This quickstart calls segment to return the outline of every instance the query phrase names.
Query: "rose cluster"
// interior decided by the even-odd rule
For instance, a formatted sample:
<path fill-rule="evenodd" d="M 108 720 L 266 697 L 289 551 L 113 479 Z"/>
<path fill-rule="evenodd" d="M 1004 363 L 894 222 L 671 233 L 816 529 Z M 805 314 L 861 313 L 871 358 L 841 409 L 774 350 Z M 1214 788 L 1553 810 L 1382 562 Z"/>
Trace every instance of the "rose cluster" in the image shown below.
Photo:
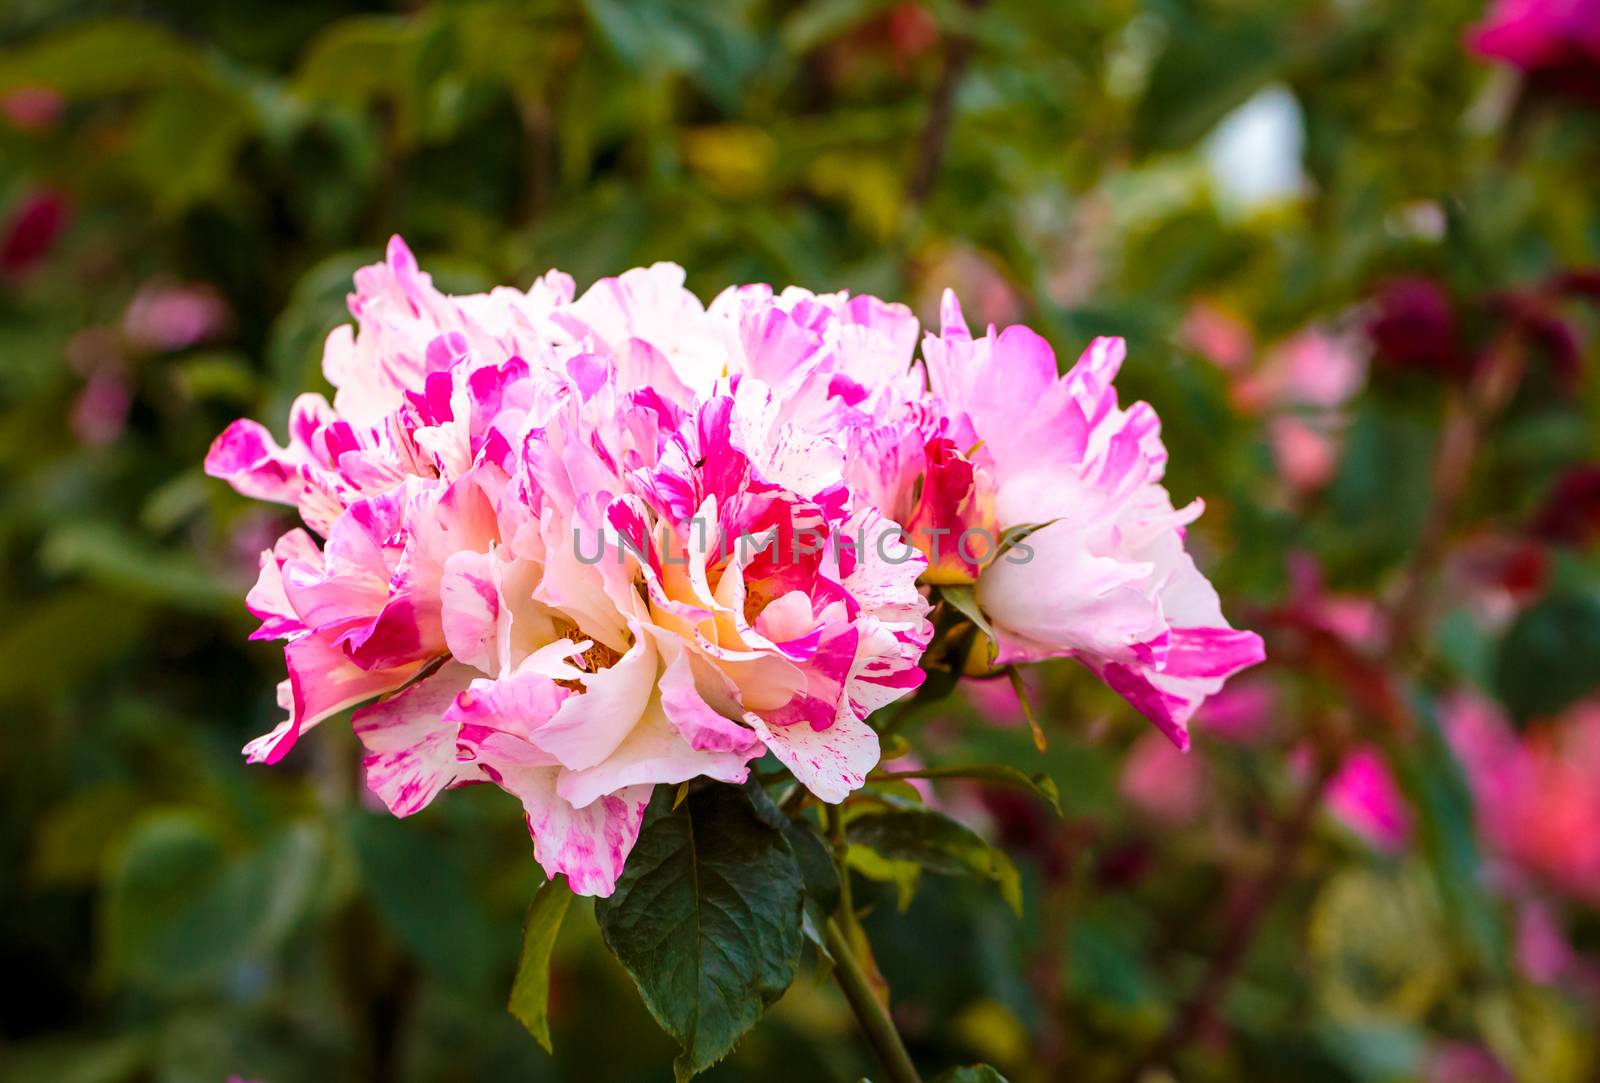
<path fill-rule="evenodd" d="M 999 667 L 1062 656 L 1079 659 L 1182 746 L 1190 714 L 1231 674 L 1263 657 L 1258 636 L 1228 626 L 1213 590 L 1184 550 L 1184 531 L 1201 504 L 1175 509 L 1161 483 L 1165 454 L 1150 406 L 1120 407 L 1112 382 L 1125 354 L 1121 340 L 1097 339 L 1064 378 L 1046 341 L 1020 325 L 974 337 L 947 293 L 939 333 L 923 336 L 909 309 L 871 297 L 734 287 L 703 306 L 670 263 L 629 271 L 576 295 L 572 278 L 552 271 L 529 288 L 455 297 L 438 292 L 397 237 L 384 262 L 358 271 L 349 325 L 328 337 L 323 365 L 336 396 L 302 395 L 292 407 L 284 446 L 253 420 L 237 420 L 214 443 L 205 466 L 247 496 L 296 506 L 304 523 L 266 552 L 247 606 L 263 622 L 255 637 L 285 640 L 284 721 L 245 748 L 251 761 L 279 761 L 308 727 L 352 706 L 369 788 L 399 817 L 415 813 L 450 786 L 490 782 L 521 800 L 540 864 L 582 894 L 609 895 L 635 839 L 653 787 L 701 777 L 736 783 L 768 752 L 821 801 L 837 803 L 862 784 L 880 755 L 869 714 L 920 687 L 940 591 L 970 591 Z"/>

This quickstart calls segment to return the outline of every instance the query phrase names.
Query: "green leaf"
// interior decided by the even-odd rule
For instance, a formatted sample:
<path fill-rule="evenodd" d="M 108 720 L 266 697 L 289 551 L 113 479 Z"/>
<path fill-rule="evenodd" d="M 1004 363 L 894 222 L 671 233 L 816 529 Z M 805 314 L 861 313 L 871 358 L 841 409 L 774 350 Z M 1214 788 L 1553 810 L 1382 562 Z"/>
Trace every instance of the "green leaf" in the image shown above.
<path fill-rule="evenodd" d="M 193 553 L 157 550 L 140 534 L 112 524 L 83 522 L 63 525 L 46 536 L 40 548 L 40 563 L 58 575 L 79 575 L 111 589 L 143 599 L 202 614 L 232 614 L 239 604 L 232 591 L 195 562 Z"/>
<path fill-rule="evenodd" d="M 508 1009 L 528 1030 L 547 1052 L 553 1052 L 548 1023 L 550 959 L 562 922 L 573 897 L 564 877 L 558 876 L 542 884 L 530 905 L 524 927 L 524 937 L 516 973 L 508 1001 Z"/>
<path fill-rule="evenodd" d="M 939 587 L 939 596 L 969 620 L 993 642 L 995 638 L 993 630 L 977 601 L 973 588 L 965 585 L 949 585 Z"/>
<path fill-rule="evenodd" d="M 1519 720 L 1554 714 L 1600 686 L 1600 605 L 1592 595 L 1571 592 L 1552 595 L 1519 615 L 1498 646 L 1494 668 L 1494 683 L 1497 694 Z"/>
<path fill-rule="evenodd" d="M 1504 935 L 1496 919 L 1496 905 L 1485 883 L 1483 860 L 1476 833 L 1474 802 L 1465 774 L 1434 716 L 1432 705 L 1418 698 L 1417 708 L 1421 721 L 1414 743 L 1398 748 L 1391 758 L 1400 786 L 1422 814 L 1419 820 L 1419 842 L 1454 930 L 1473 954 L 1497 971 L 1505 965 L 1506 948 Z"/>
<path fill-rule="evenodd" d="M 887 858 L 870 848 L 859 845 L 850 845 L 847 851 L 846 859 L 848 868 L 852 871 L 879 882 L 893 885 L 896 890 L 896 905 L 901 914 L 906 911 L 915 897 L 916 888 L 920 880 L 921 868 L 916 862 Z"/>
<path fill-rule="evenodd" d="M 224 195 L 233 181 L 233 162 L 250 132 L 254 116 L 245 98 L 228 91 L 197 86 L 167 87 L 149 96 L 131 130 L 125 163 L 133 175 L 145 186 L 155 206 L 163 213 L 177 213 L 196 203 Z"/>
<path fill-rule="evenodd" d="M 413 824 L 379 815 L 352 813 L 345 824 L 369 900 L 399 940 L 423 967 L 455 988 L 477 992 L 488 989 L 498 964 L 499 942 L 493 924 L 472 891 L 464 871 L 451 858 L 450 854 Z"/>
<path fill-rule="evenodd" d="M 1017 697 L 1021 711 L 1028 726 L 1036 749 L 1041 754 L 1047 751 L 1048 744 L 1047 739 L 1034 711 L 1027 687 L 1020 670 L 1014 665 L 1006 668 L 1007 676 Z"/>
<path fill-rule="evenodd" d="M 1004 853 L 992 847 L 969 828 L 941 813 L 928 809 L 893 809 L 854 816 L 846 826 L 847 837 L 852 846 L 860 846 L 889 861 L 913 863 L 922 869 L 941 875 L 974 875 L 992 880 L 1013 910 L 1020 914 L 1022 907 L 1020 876 L 1015 866 Z"/>
<path fill-rule="evenodd" d="M 159 991 L 173 993 L 190 991 L 220 981 L 230 969 L 277 946 L 291 932 L 315 896 L 324 866 L 323 837 L 310 825 L 290 828 L 261 849 L 238 858 L 229 852 L 218 825 L 195 811 L 154 814 L 137 826 L 112 868 L 103 921 L 108 961 L 113 975 Z"/>
<path fill-rule="evenodd" d="M 45 86 L 67 97 L 87 97 L 119 93 L 182 81 L 203 71 L 198 55 L 179 38 L 153 23 L 121 19 L 104 19 L 71 26 L 0 55 L 0 94 L 20 87 Z"/>
<path fill-rule="evenodd" d="M 1061 812 L 1059 789 L 1051 777 L 1043 772 L 1029 774 L 1009 765 L 999 764 L 975 764 L 922 768 L 899 771 L 874 771 L 869 777 L 869 781 L 908 779 L 964 779 L 1027 790 L 1047 801 L 1059 816 Z"/>
<path fill-rule="evenodd" d="M 977 1064 L 958 1067 L 947 1071 L 932 1079 L 929 1083 L 1009 1083 L 996 1069 L 984 1064 Z"/>
<path fill-rule="evenodd" d="M 1172 29 L 1168 43 L 1156 63 L 1134 119 L 1133 141 L 1139 154 L 1176 149 L 1193 143 L 1270 79 L 1283 60 L 1283 49 L 1267 16 L 1241 17 L 1212 20 L 1187 20 Z"/>
<path fill-rule="evenodd" d="M 802 940 L 803 883 L 800 868 L 783 832 L 759 813 L 745 789 L 713 784 L 693 792 L 678 810 L 671 809 L 672 787 L 658 787 L 638 839 L 613 896 L 596 901 L 596 914 L 605 943 L 634 979 L 652 1016 L 683 1046 L 674 1066 L 677 1080 L 685 1080 L 721 1059 L 790 985 L 798 969 Z"/>

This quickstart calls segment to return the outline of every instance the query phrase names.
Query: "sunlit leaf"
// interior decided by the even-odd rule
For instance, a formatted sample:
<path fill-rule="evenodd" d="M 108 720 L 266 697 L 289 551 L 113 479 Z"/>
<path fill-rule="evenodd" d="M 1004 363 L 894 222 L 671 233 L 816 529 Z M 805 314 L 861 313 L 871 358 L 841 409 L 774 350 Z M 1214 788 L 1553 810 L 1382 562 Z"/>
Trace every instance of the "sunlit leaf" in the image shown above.
<path fill-rule="evenodd" d="M 850 818 L 845 829 L 851 846 L 859 846 L 888 861 L 908 863 L 937 874 L 977 876 L 994 882 L 1007 903 L 1019 914 L 1022 909 L 1021 883 L 1017 869 L 1004 853 L 992 847 L 973 831 L 942 813 L 929 809 L 902 809 L 864 812 Z"/>
<path fill-rule="evenodd" d="M 524 925 L 523 942 L 507 1008 L 529 1031 L 547 1052 L 552 1052 L 548 1018 L 551 955 L 562 923 L 573 896 L 563 876 L 559 876 L 542 884 L 530 905 Z"/>

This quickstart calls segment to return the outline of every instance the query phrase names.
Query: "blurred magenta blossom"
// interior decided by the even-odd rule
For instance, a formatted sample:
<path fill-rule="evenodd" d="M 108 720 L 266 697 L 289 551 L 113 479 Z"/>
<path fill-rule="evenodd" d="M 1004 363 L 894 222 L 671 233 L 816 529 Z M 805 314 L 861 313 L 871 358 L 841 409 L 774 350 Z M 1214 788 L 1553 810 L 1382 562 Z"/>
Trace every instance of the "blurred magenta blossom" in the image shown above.
<path fill-rule="evenodd" d="M 1600 702 L 1584 702 L 1519 734 L 1492 703 L 1475 695 L 1461 693 L 1447 703 L 1442 724 L 1464 768 L 1475 799 L 1479 830 L 1492 854 L 1511 868 L 1580 901 L 1600 904 L 1600 833 L 1593 829 L 1600 815 Z"/>
<path fill-rule="evenodd" d="M 129 303 L 123 315 L 123 330 L 131 347 L 151 352 L 175 352 L 213 339 L 226 330 L 230 317 L 227 303 L 212 285 L 200 283 L 177 283 L 154 280 L 141 286 Z"/>
<path fill-rule="evenodd" d="M 1252 744 L 1268 735 L 1278 707 L 1277 687 L 1267 678 L 1251 675 L 1234 681 L 1209 699 L 1196 715 L 1195 724 L 1204 732 L 1233 743 Z"/>
<path fill-rule="evenodd" d="M 70 420 L 72 432 L 83 444 L 94 447 L 105 446 L 115 441 L 125 429 L 132 401 L 132 389 L 125 374 L 120 370 L 107 367 L 93 373 L 73 405 Z"/>
<path fill-rule="evenodd" d="M 1327 807 L 1338 819 L 1376 848 L 1388 852 L 1397 852 L 1405 848 L 1411 833 L 1411 816 L 1402 793 L 1381 753 L 1376 748 L 1365 746 L 1348 753 L 1328 785 L 1326 793 Z"/>
<path fill-rule="evenodd" d="M 20 275 L 32 270 L 47 257 L 67 225 L 70 215 L 70 204 L 65 194 L 54 188 L 38 188 L 27 194 L 14 206 L 5 222 L 0 240 L 0 274 Z"/>
<path fill-rule="evenodd" d="M 31 133 L 43 132 L 53 127 L 64 110 L 66 102 L 62 95 L 53 89 L 41 86 L 25 86 L 7 92 L 0 96 L 0 115 L 16 129 Z"/>
<path fill-rule="evenodd" d="M 1480 56 L 1507 63 L 1526 73 L 1533 85 L 1600 104 L 1600 5 L 1591 0 L 1496 0 L 1483 21 L 1468 32 L 1468 46 Z"/>
<path fill-rule="evenodd" d="M 1453 1041 L 1440 1043 L 1429 1052 L 1424 1070 L 1424 1083 L 1515 1083 L 1514 1077 L 1488 1049 L 1472 1042 Z"/>
<path fill-rule="evenodd" d="M 1209 794 L 1209 787 L 1205 773 L 1205 761 L 1202 757 L 1181 751 L 1155 733 L 1144 733 L 1133 745 L 1123 766 L 1118 791 L 1129 803 L 1154 820 L 1170 824 L 1179 824 L 1193 821 L 1201 811 Z"/>
<path fill-rule="evenodd" d="M 1308 493 L 1329 483 L 1338 469 L 1346 404 L 1365 386 L 1368 352 L 1348 335 L 1323 326 L 1308 326 L 1269 346 L 1255 363 L 1256 345 L 1252 330 L 1224 309 L 1206 301 L 1192 303 L 1179 334 L 1182 341 L 1228 375 L 1233 405 L 1244 414 L 1267 416 L 1267 437 L 1281 477 L 1293 492 Z"/>

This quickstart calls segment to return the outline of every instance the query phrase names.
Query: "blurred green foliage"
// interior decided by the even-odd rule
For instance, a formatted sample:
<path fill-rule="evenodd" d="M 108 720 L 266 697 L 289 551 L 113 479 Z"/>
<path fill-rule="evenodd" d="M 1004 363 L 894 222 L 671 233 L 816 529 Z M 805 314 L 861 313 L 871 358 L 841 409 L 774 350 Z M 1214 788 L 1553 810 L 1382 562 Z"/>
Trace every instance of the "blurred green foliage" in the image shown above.
<path fill-rule="evenodd" d="M 1292 555 L 1314 561 L 1347 597 L 1390 598 L 1422 541 L 1447 393 L 1435 377 L 1378 366 L 1340 421 L 1344 451 L 1325 487 L 1285 487 L 1270 428 L 1186 329 L 1198 302 L 1238 319 L 1261 350 L 1311 324 L 1358 335 L 1364 299 L 1397 273 L 1436 278 L 1459 301 L 1463 337 L 1493 338 L 1497 299 L 1600 261 L 1600 115 L 1517 99 L 1514 79 L 1471 60 L 1460 43 L 1478 0 L 1106 0 L 1084 3 L 839 0 L 484 0 L 407 5 L 12 0 L 0 16 L 0 212 L 10 224 L 0 291 L 0 933 L 0 1080 L 660 1079 L 674 1054 L 588 920 L 567 920 L 555 945 L 548 1057 L 506 1010 L 524 912 L 541 878 L 520 822 L 495 796 L 468 791 L 403 824 L 377 814 L 359 792 L 352 737 L 333 721 L 278 768 L 245 768 L 236 749 L 272 725 L 278 652 L 249 643 L 241 600 L 260 548 L 288 523 L 200 476 L 206 444 L 234 416 L 281 417 L 291 396 L 318 383 L 322 338 L 343 320 L 350 275 L 401 231 L 443 287 L 475 291 L 560 267 L 587 282 L 654 259 L 682 262 L 702 298 L 740 280 L 874 291 L 932 314 L 945 284 L 981 319 L 1031 322 L 1069 359 L 1093 333 L 1129 338 L 1123 397 L 1151 399 L 1163 418 L 1175 499 L 1208 499 L 1191 541 L 1241 624 L 1263 621 L 1295 597 Z M 1295 753 L 1329 712 L 1386 748 L 1420 828 L 1406 854 L 1375 850 L 1320 812 L 1231 985 L 1174 1065 L 1182 1080 L 1416 1080 L 1449 1042 L 1487 1049 L 1523 1081 L 1594 1077 L 1593 998 L 1527 977 L 1513 959 L 1512 918 L 1485 870 L 1469 794 L 1436 727 L 1403 742 L 1336 675 L 1291 662 L 1270 672 L 1278 698 L 1266 738 L 1251 748 L 1197 734 L 1208 803 L 1181 823 L 1160 823 L 1125 798 L 1121 778 L 1143 725 L 1093 683 L 1059 671 L 1039 699 L 1051 748 L 967 705 L 919 721 L 936 764 L 1015 763 L 1054 778 L 1064 815 L 1005 784 L 939 783 L 946 811 L 1006 845 L 1017 867 L 972 836 L 952 861 L 983 861 L 1023 916 L 985 882 L 943 878 L 897 914 L 905 877 L 861 878 L 870 929 L 912 1051 L 932 1067 L 987 1059 L 1015 1081 L 1114 1079 L 1159 1038 L 1225 936 L 1229 898 L 1268 863 L 1272 829 L 1305 781 Z M 1537 542 L 1549 579 L 1513 620 L 1485 620 L 1466 587 L 1446 591 L 1414 694 L 1422 704 L 1458 683 L 1495 693 L 1519 719 L 1555 713 L 1600 684 L 1600 579 L 1592 552 Z M 1535 349 L 1527 379 L 1480 455 L 1448 537 L 1519 537 L 1565 468 L 1600 455 L 1593 312 L 1559 310 L 1581 348 L 1577 378 L 1557 379 Z M 710 1079 L 854 1080 L 872 1069 L 834 990 L 804 977 Z M 1241 201 L 1216 165 L 1218 124 L 1264 92 L 1288 94 L 1302 146 L 1294 192 Z M 210 318 L 151 333 L 136 303 L 178 288 Z M 1579 948 L 1600 946 L 1597 915 L 1574 906 L 1567 931 Z M 43 197 L 48 206 L 19 242 L 19 215 Z M 889 834 L 901 810 L 852 826 Z M 1292 659 L 1297 641 L 1275 634 L 1268 651 Z"/>

